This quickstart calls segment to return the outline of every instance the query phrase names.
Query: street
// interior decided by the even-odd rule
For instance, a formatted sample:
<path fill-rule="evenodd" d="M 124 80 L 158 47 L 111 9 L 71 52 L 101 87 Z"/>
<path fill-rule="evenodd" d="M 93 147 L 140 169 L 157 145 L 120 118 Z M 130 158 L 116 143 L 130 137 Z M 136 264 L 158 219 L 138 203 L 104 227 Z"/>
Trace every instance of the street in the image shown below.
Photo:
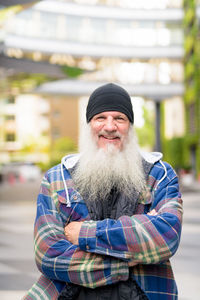
<path fill-rule="evenodd" d="M 5 183 L 0 185 L 0 300 L 19 300 L 31 286 L 39 276 L 34 260 L 33 247 L 33 226 L 35 215 L 37 194 L 39 189 L 40 181 L 38 181 L 11 184 Z M 180 300 L 200 300 L 200 219 L 200 190 L 192 191 L 192 190 L 183 192 L 184 210 L 184 217 L 182 237 L 180 246 L 176 254 L 171 261 L 172 261 L 174 272 L 178 286 Z"/>

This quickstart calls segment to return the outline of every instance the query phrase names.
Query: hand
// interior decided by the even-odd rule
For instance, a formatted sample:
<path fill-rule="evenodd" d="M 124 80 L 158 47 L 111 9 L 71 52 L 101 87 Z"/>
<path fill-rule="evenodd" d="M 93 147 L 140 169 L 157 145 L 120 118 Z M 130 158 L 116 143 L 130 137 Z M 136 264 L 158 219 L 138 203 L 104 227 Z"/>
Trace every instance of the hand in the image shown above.
<path fill-rule="evenodd" d="M 131 267 L 132 267 L 138 264 L 139 263 L 133 262 L 135 261 L 130 261 L 129 263 L 128 261 L 128 266 Z"/>
<path fill-rule="evenodd" d="M 158 214 L 154 208 L 153 210 L 152 210 L 146 214 L 153 216 L 159 215 Z"/>
<path fill-rule="evenodd" d="M 74 221 L 76 222 L 72 222 L 65 226 L 64 231 L 66 237 L 68 241 L 75 245 L 78 245 L 78 242 L 80 230 L 83 222 L 84 221 L 78 222 Z"/>

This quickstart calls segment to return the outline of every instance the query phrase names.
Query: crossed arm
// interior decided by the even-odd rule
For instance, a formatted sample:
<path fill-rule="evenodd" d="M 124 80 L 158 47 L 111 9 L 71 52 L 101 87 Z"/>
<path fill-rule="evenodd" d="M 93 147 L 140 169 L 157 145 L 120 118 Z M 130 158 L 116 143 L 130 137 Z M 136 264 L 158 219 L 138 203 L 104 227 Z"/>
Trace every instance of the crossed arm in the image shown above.
<path fill-rule="evenodd" d="M 75 245 L 79 245 L 79 237 L 81 229 L 83 222 L 84 221 L 76 222 L 78 221 L 74 221 L 65 226 L 64 231 L 66 237 L 69 242 Z M 147 213 L 150 216 L 157 216 L 158 214 L 155 209 L 154 209 Z M 131 267 L 137 264 L 134 260 L 128 262 L 128 266 Z"/>
<path fill-rule="evenodd" d="M 159 188 L 155 194 L 154 204 L 154 208 L 149 214 L 135 215 L 131 217 L 127 216 L 123 216 L 116 220 L 108 219 L 100 221 L 85 221 L 80 224 L 76 223 L 72 223 L 65 227 L 65 233 L 68 240 L 77 245 L 83 250 L 92 253 L 107 255 L 129 261 L 129 266 L 136 264 L 152 264 L 161 262 L 169 259 L 176 251 L 180 241 L 182 217 L 182 201 L 178 190 L 177 179 L 175 175 L 170 182 L 165 183 Z"/>
<path fill-rule="evenodd" d="M 64 231 L 66 237 L 68 241 L 75 245 L 78 245 L 79 243 L 79 236 L 81 228 L 83 221 L 78 222 L 76 221 L 70 223 L 65 226 Z M 146 214 L 153 216 L 159 215 L 158 214 L 154 208 L 153 210 Z"/>
<path fill-rule="evenodd" d="M 35 251 L 37 264 L 42 273 L 49 278 L 65 282 L 70 282 L 92 288 L 113 283 L 120 281 L 127 280 L 129 275 L 129 266 L 141 263 L 145 264 L 154 263 L 158 263 L 169 258 L 176 251 L 180 239 L 182 208 L 177 187 L 177 178 L 174 178 L 170 183 L 160 189 L 155 197 L 155 210 L 148 215 L 135 215 L 131 217 L 123 216 L 117 220 L 108 219 L 101 221 L 96 221 L 72 222 L 64 229 L 59 213 L 53 204 L 52 196 L 48 180 L 43 181 L 43 190 L 38 198 L 38 210 L 35 225 Z"/>

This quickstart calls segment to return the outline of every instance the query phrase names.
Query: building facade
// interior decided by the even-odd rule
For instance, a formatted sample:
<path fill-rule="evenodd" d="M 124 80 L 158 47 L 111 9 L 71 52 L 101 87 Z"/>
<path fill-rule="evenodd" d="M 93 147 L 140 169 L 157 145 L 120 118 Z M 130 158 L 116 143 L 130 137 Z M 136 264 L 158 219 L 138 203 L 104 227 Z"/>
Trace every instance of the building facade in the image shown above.
<path fill-rule="evenodd" d="M 13 95 L 0 100 L 0 157 L 1 155 L 0 164 L 12 160 L 23 160 L 23 159 L 35 162 L 42 161 L 44 162 L 48 160 L 47 153 L 47 149 L 49 146 L 49 134 L 50 130 L 49 115 L 50 107 L 48 101 L 37 95 L 25 94 L 27 95 Z M 26 151 L 26 155 L 22 154 Z"/>

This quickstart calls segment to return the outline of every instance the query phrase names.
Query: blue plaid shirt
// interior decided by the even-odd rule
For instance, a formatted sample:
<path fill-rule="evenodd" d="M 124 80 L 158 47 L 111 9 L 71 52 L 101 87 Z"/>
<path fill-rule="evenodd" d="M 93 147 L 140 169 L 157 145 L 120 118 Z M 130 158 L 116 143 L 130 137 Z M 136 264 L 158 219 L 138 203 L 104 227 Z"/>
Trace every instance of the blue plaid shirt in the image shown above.
<path fill-rule="evenodd" d="M 137 264 L 131 270 L 132 274 L 149 299 L 156 300 L 177 299 L 177 289 L 169 259 L 177 250 L 180 240 L 182 216 L 182 202 L 179 190 L 177 175 L 169 164 L 157 161 L 149 173 L 146 191 L 140 195 L 136 214 L 132 216 L 123 216 L 116 220 L 108 219 L 97 221 L 91 221 L 86 205 L 81 196 L 76 190 L 68 169 L 59 164 L 48 171 L 43 178 L 37 204 L 37 214 L 35 222 L 35 255 L 37 265 L 42 274 L 39 279 L 28 292 L 23 300 L 46 299 L 56 299 L 67 282 L 71 282 L 85 287 L 94 288 L 111 284 L 121 281 L 126 281 L 129 277 L 128 261 L 133 261 Z M 72 221 L 84 221 L 79 237 L 79 246 L 73 245 L 64 236 L 64 225 Z M 156 209 L 158 215 L 154 216 L 147 215 L 147 209 Z"/>

